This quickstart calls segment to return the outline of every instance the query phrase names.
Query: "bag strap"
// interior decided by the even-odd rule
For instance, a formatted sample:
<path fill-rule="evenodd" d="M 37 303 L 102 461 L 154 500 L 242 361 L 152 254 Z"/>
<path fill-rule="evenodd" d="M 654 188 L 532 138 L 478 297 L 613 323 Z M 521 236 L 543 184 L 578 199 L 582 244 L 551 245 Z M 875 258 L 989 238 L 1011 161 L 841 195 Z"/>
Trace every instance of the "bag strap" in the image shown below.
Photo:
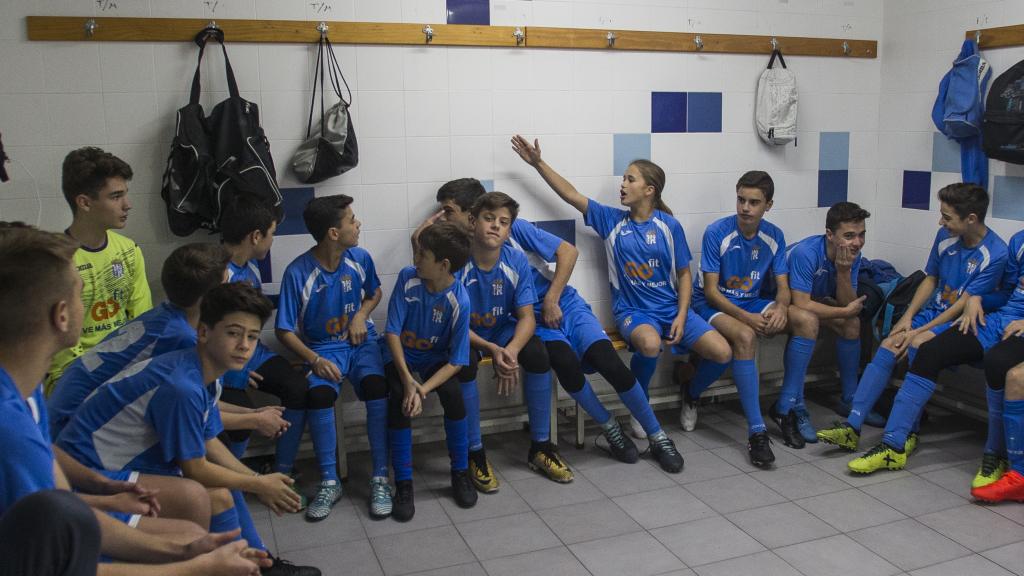
<path fill-rule="evenodd" d="M 239 93 L 235 76 L 226 49 L 224 42 L 224 32 L 218 28 L 206 28 L 196 35 L 194 41 L 200 48 L 197 63 L 197 67 L 193 79 L 190 96 L 190 104 L 198 104 L 201 90 L 200 85 L 200 79 L 201 65 L 206 45 L 209 39 L 213 39 L 220 43 L 223 52 L 227 79 L 230 96 L 235 99 L 239 98 Z"/>
<path fill-rule="evenodd" d="M 307 125 L 306 140 L 311 136 L 313 115 L 317 93 L 317 81 L 319 78 L 320 87 L 319 91 L 320 95 L 321 121 L 321 137 L 324 136 L 325 128 L 323 124 L 324 110 L 324 86 L 323 88 L 324 78 L 323 62 L 324 54 L 324 38 L 323 35 L 318 43 L 317 61 L 315 66 L 312 91 L 310 109 Z"/>
<path fill-rule="evenodd" d="M 331 79 L 333 87 L 337 96 L 347 107 L 351 105 L 352 101 L 352 94 L 349 85 L 348 85 L 329 39 L 325 35 L 324 40 L 326 41 L 327 51 L 330 58 L 330 67 Z M 342 96 L 341 87 L 343 83 L 348 94 L 347 100 Z"/>
<path fill-rule="evenodd" d="M 772 69 L 777 57 L 783 69 L 787 68 L 782 54 L 780 50 L 776 49 L 772 52 L 770 60 L 768 64 L 767 69 Z"/>

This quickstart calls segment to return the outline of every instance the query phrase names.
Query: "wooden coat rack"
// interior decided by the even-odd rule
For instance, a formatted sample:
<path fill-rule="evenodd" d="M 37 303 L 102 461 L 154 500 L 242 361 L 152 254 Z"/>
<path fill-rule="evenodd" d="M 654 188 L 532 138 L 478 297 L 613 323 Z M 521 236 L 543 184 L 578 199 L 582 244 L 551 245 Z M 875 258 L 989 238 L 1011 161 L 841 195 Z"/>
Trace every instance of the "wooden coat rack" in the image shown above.
<path fill-rule="evenodd" d="M 430 24 L 347 22 L 338 21 L 317 23 L 312 21 L 225 19 L 214 21 L 231 42 L 286 43 L 314 43 L 320 38 L 320 28 L 326 26 L 333 43 L 343 44 L 419 45 L 550 48 L 754 54 L 769 54 L 777 46 L 785 55 L 866 58 L 877 58 L 877 42 L 872 40 L 721 34 L 709 34 L 563 28 Z M 110 18 L 29 16 L 27 20 L 28 39 L 34 41 L 112 41 L 159 42 L 192 41 L 197 32 L 214 23 L 203 19 L 147 18 L 114 17 Z"/>
<path fill-rule="evenodd" d="M 965 34 L 966 38 L 975 38 L 980 49 L 989 49 L 1020 46 L 1024 46 L 1024 24 L 1016 25 L 973 30 L 968 30 Z"/>

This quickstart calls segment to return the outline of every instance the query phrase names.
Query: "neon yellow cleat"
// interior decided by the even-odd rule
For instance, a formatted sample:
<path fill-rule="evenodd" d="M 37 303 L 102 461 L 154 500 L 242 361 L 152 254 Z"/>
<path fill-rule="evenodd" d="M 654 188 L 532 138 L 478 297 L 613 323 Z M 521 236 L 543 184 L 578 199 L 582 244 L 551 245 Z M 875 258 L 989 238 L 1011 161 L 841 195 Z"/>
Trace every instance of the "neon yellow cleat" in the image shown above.
<path fill-rule="evenodd" d="M 984 453 L 981 464 L 975 476 L 972 481 L 972 489 L 984 487 L 997 481 L 1006 473 L 1009 467 L 1007 460 L 992 453 Z"/>
<path fill-rule="evenodd" d="M 907 456 L 906 452 L 900 453 L 883 443 L 880 443 L 862 456 L 851 460 L 848 464 L 848 468 L 853 472 L 861 474 L 869 474 L 881 469 L 896 470 L 904 469 L 907 460 Z"/>
<path fill-rule="evenodd" d="M 905 443 L 905 448 L 904 453 L 908 456 L 913 453 L 916 449 L 918 444 L 919 438 L 917 433 L 913 432 L 909 433 Z"/>
<path fill-rule="evenodd" d="M 836 423 L 833 427 L 824 429 L 818 430 L 816 434 L 817 438 L 823 442 L 828 444 L 835 445 L 850 451 L 856 451 L 859 440 L 859 434 L 853 427 L 845 423 Z"/>

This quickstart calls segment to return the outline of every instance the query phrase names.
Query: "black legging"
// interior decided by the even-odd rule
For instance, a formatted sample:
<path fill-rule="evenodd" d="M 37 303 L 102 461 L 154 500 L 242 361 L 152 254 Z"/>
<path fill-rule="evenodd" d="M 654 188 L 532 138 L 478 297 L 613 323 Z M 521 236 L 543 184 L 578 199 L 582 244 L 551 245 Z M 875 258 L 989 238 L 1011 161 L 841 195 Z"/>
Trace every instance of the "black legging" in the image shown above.
<path fill-rule="evenodd" d="M 551 364 L 548 352 L 543 343 L 538 336 L 533 335 L 520 351 L 517 357 L 518 362 L 527 373 L 544 374 L 551 370 Z M 481 354 L 478 350 L 470 349 L 470 364 L 460 369 L 457 378 L 460 383 L 466 383 L 476 379 L 478 372 L 478 366 Z"/>
<path fill-rule="evenodd" d="M 619 394 L 632 388 L 636 381 L 634 375 L 622 362 L 610 341 L 603 338 L 591 345 L 585 352 L 582 360 L 604 377 Z M 569 344 L 563 341 L 551 341 L 545 343 L 552 368 L 557 376 L 560 384 L 570 394 L 578 392 L 583 388 L 585 377 L 581 362 Z"/>
<path fill-rule="evenodd" d="M 92 576 L 96 574 L 101 542 L 100 528 L 92 510 L 76 496 L 67 491 L 51 490 L 34 493 L 20 499 L 0 518 L 0 576 Z"/>
<path fill-rule="evenodd" d="M 255 370 L 263 378 L 259 383 L 259 390 L 277 397 L 285 408 L 303 410 L 307 409 L 307 381 L 303 374 L 293 368 L 289 361 L 280 356 L 273 356 Z M 221 400 L 227 403 L 252 409 L 254 405 L 246 389 L 223 388 L 221 396 Z M 225 430 L 220 437 L 223 442 L 241 442 L 247 440 L 251 435 L 251 430 Z"/>
<path fill-rule="evenodd" d="M 388 363 L 385 367 L 385 374 L 389 392 L 388 399 L 389 419 L 388 424 L 389 428 L 402 429 L 411 427 L 411 419 L 403 413 L 402 406 L 404 398 L 404 386 L 393 363 Z M 465 418 L 466 414 L 461 388 L 457 378 L 451 378 L 434 390 L 438 395 L 444 411 L 445 418 L 452 420 L 459 420 Z M 428 379 L 446 364 L 442 363 L 422 372 L 421 375 L 424 381 Z"/>
<path fill-rule="evenodd" d="M 993 347 L 984 356 L 984 367 L 988 386 L 995 390 L 1001 390 L 1005 388 L 1007 371 L 1024 362 L 1024 338 L 1018 337 L 1010 337 Z"/>
<path fill-rule="evenodd" d="M 958 365 L 981 361 L 985 354 L 980 342 L 977 337 L 972 334 L 962 334 L 957 327 L 952 327 L 923 345 L 919 349 L 909 371 L 932 381 L 937 381 L 939 373 L 942 369 Z"/>
<path fill-rule="evenodd" d="M 309 410 L 332 408 L 337 400 L 338 395 L 331 386 L 320 385 L 309 389 L 306 396 L 306 405 Z M 387 397 L 387 387 L 384 376 L 378 375 L 369 375 L 362 380 L 359 387 L 360 391 L 359 397 L 362 402 L 381 399 Z"/>

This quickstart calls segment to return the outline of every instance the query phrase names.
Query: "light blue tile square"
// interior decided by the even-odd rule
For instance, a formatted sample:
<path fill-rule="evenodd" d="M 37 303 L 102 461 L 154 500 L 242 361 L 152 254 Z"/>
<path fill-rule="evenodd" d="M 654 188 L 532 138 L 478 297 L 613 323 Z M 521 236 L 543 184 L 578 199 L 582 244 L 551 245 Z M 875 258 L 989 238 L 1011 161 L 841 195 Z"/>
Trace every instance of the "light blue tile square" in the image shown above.
<path fill-rule="evenodd" d="M 1008 176 L 995 176 L 992 212 L 993 217 L 1024 221 L 1024 177 Z"/>
<path fill-rule="evenodd" d="M 961 173 L 961 152 L 960 145 L 955 141 L 936 131 L 933 135 L 932 166 L 932 171 L 936 172 Z"/>
<path fill-rule="evenodd" d="M 640 134 L 614 134 L 613 139 L 614 152 L 613 155 L 613 175 L 622 175 L 632 160 L 641 159 L 649 159 L 651 156 L 651 135 L 648 133 Z"/>
<path fill-rule="evenodd" d="M 820 134 L 819 151 L 819 170 L 849 170 L 849 132 L 823 132 Z"/>
<path fill-rule="evenodd" d="M 485 191 L 490 192 L 494 191 L 494 180 L 480 180 L 481 184 L 485 190 Z"/>

